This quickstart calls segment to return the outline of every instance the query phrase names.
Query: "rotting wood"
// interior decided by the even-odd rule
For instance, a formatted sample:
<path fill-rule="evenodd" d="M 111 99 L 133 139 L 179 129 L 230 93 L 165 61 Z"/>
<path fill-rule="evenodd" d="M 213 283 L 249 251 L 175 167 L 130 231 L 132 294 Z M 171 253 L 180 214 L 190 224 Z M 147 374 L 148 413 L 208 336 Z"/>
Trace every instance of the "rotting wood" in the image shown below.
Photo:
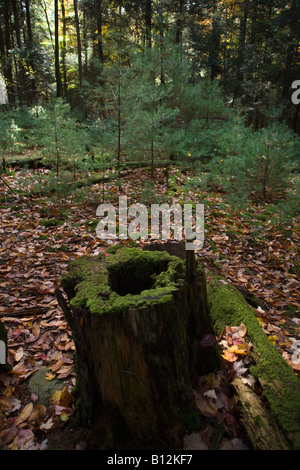
<path fill-rule="evenodd" d="M 238 326 L 242 321 L 247 329 L 247 335 L 252 344 L 251 352 L 253 363 L 250 368 L 250 372 L 257 381 L 261 390 L 264 405 L 270 410 L 268 415 L 262 410 L 265 425 L 268 430 L 269 438 L 265 443 L 264 449 L 269 450 L 269 445 L 275 445 L 284 450 L 287 445 L 289 449 L 300 450 L 300 381 L 290 366 L 283 358 L 273 345 L 264 332 L 255 316 L 254 310 L 246 301 L 240 292 L 225 277 L 210 274 L 207 287 L 208 295 L 208 302 L 210 309 L 210 315 L 216 334 L 220 334 L 225 326 Z M 259 407 L 254 395 L 244 387 L 240 385 L 237 389 L 240 396 L 240 400 L 243 405 L 242 409 L 245 414 L 245 428 L 247 432 L 249 426 L 249 438 L 253 439 L 252 443 L 254 448 L 262 448 L 262 439 L 259 432 L 255 433 L 253 429 L 253 413 L 247 413 L 245 396 L 251 397 L 251 405 Z M 286 442 L 280 438 L 283 434 Z M 267 425 L 269 415 L 271 420 Z"/>
<path fill-rule="evenodd" d="M 259 397 L 253 388 L 246 383 L 245 384 L 241 378 L 235 378 L 232 383 L 232 384 L 236 391 L 240 410 L 240 415 L 241 421 L 253 446 L 253 450 L 289 450 L 290 446 L 287 441 L 282 431 L 274 418 L 263 402 Z"/>
<path fill-rule="evenodd" d="M 213 332 L 206 308 L 206 285 L 205 276 L 191 251 L 185 262 L 165 252 L 147 252 L 137 249 L 124 248 L 111 255 L 80 259 L 71 263 L 68 274 L 62 279 L 62 285 L 68 297 L 69 305 L 59 290 L 57 297 L 71 329 L 76 349 L 77 393 L 77 405 L 78 415 L 86 424 L 91 423 L 98 448 L 105 449 L 164 442 L 169 446 L 180 448 L 183 435 L 188 431 L 200 429 L 202 418 L 196 405 L 191 382 L 195 371 L 209 372 L 218 366 L 218 356 L 214 348 L 210 353 L 211 363 L 203 358 L 198 339 Z"/>

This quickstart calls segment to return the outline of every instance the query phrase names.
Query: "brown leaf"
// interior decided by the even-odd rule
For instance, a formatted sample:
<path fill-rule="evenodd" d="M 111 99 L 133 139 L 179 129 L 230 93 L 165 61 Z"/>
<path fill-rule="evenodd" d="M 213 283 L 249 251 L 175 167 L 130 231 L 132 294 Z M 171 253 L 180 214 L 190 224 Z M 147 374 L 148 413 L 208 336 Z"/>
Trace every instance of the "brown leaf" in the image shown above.
<path fill-rule="evenodd" d="M 22 423 L 28 419 L 32 412 L 33 408 L 33 403 L 31 402 L 25 406 L 18 417 L 16 421 L 16 425 L 18 425 Z"/>

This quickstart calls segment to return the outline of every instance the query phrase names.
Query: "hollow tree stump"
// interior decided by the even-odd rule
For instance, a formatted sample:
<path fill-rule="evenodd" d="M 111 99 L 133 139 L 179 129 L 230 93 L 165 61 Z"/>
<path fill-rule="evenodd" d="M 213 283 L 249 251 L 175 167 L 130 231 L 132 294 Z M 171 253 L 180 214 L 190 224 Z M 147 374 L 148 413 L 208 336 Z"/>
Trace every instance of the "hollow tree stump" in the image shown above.
<path fill-rule="evenodd" d="M 84 423 L 92 424 L 97 448 L 104 449 L 121 448 L 163 442 L 170 446 L 180 446 L 184 431 L 199 429 L 201 418 L 195 402 L 192 386 L 192 379 L 196 373 L 207 373 L 216 367 L 218 357 L 213 345 L 211 350 L 199 348 L 199 340 L 213 334 L 209 319 L 206 298 L 206 284 L 204 272 L 191 251 L 184 261 L 165 252 L 149 251 L 125 247 L 107 256 L 83 257 L 71 263 L 67 275 L 62 278 L 62 285 L 69 301 L 68 306 L 59 290 L 57 296 L 72 331 L 76 349 L 77 393 L 77 403 L 78 415 Z"/>

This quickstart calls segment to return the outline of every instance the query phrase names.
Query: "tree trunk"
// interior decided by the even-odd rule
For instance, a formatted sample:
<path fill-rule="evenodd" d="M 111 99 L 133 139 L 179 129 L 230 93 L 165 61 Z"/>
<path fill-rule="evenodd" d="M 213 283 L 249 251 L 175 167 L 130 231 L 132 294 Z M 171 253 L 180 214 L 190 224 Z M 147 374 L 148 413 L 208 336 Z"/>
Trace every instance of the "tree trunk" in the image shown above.
<path fill-rule="evenodd" d="M 68 306 L 59 290 L 57 297 L 71 328 L 76 348 L 77 388 L 77 409 L 82 422 L 92 424 L 95 447 L 100 449 L 141 448 L 146 445 L 164 443 L 169 446 L 181 446 L 183 434 L 200 428 L 201 420 L 191 385 L 195 374 L 209 372 L 217 366 L 217 355 L 213 345 L 209 351 L 199 348 L 199 339 L 208 334 L 214 336 L 209 320 L 205 293 L 206 285 L 204 273 L 195 259 L 193 252 L 189 252 L 185 261 L 161 251 L 144 251 L 123 247 L 107 257 L 103 255 L 97 258 L 82 258 L 70 264 L 68 273 L 61 281 L 69 301 Z"/>
<path fill-rule="evenodd" d="M 31 51 L 33 47 L 33 38 L 31 22 L 31 17 L 30 4 L 29 0 L 25 0 L 26 13 L 27 33 L 28 37 L 27 42 L 27 46 L 30 52 L 32 52 Z M 32 71 L 32 76 L 30 79 L 30 100 L 31 104 L 33 102 L 36 95 L 36 90 L 35 69 L 34 59 L 31 57 L 29 57 L 28 60 L 30 67 Z"/>
<path fill-rule="evenodd" d="M 147 46 L 151 48 L 152 44 L 152 0 L 145 0 L 145 27 L 146 29 L 145 38 Z"/>
<path fill-rule="evenodd" d="M 97 56 L 100 61 L 101 64 L 105 63 L 104 62 L 104 56 L 102 40 L 102 0 L 95 0 L 95 15 L 97 27 L 97 33 L 95 38 L 94 41 L 97 45 Z"/>
<path fill-rule="evenodd" d="M 61 50 L 62 66 L 63 88 L 63 92 L 65 100 L 66 99 L 68 99 L 68 90 L 67 69 L 66 62 L 67 48 L 66 44 L 67 30 L 67 21 L 64 0 L 60 1 L 62 16 L 63 38 Z"/>
<path fill-rule="evenodd" d="M 55 5 L 54 3 L 55 9 L 55 74 L 56 78 L 57 98 L 63 97 L 62 96 L 62 85 L 60 69 L 59 58 L 59 19 L 58 4 L 58 0 L 55 0 Z"/>
<path fill-rule="evenodd" d="M 78 69 L 79 81 L 80 91 L 82 88 L 82 50 L 81 45 L 80 28 L 78 10 L 78 4 L 77 0 L 74 0 L 74 5 L 75 23 L 76 27 L 77 43 L 78 64 Z"/>
<path fill-rule="evenodd" d="M 8 2 L 4 2 L 4 14 L 5 32 L 6 54 L 6 59 L 4 69 L 4 74 L 6 81 L 8 100 L 10 105 L 15 106 L 16 102 L 15 89 L 13 74 L 12 63 L 12 56 L 10 52 L 12 48 L 11 46 L 10 31 L 10 15 Z"/>

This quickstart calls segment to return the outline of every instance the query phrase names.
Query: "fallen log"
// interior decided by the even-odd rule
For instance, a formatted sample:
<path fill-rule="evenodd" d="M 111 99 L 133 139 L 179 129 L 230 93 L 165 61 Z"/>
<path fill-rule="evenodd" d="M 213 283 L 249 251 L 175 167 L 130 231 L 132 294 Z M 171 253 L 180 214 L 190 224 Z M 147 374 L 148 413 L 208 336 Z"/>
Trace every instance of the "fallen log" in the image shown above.
<path fill-rule="evenodd" d="M 249 386 L 240 381 L 232 382 L 238 392 L 241 408 L 241 415 L 254 449 L 263 449 L 267 450 L 280 449 L 300 449 L 300 382 L 293 370 L 276 349 L 263 331 L 256 317 L 253 309 L 233 285 L 221 276 L 211 274 L 209 278 L 207 288 L 211 319 L 216 334 L 220 334 L 227 325 L 234 326 L 244 323 L 247 328 L 247 335 L 252 344 L 253 364 L 250 369 L 251 374 L 259 383 L 261 390 L 260 399 Z"/>
<path fill-rule="evenodd" d="M 69 302 L 65 301 L 62 292 L 57 292 L 57 297 L 71 328 L 76 350 L 77 392 L 77 414 L 83 423 L 92 425 L 94 440 L 93 445 L 100 449 L 134 448 L 154 445 L 182 448 L 183 435 L 200 428 L 202 419 L 196 403 L 192 388 L 192 381 L 195 373 L 208 373 L 218 366 L 218 356 L 214 343 L 210 349 L 198 347 L 202 338 L 213 334 L 207 307 L 205 274 L 192 252 L 187 253 L 186 261 L 162 251 L 143 251 L 137 248 L 123 248 L 106 256 L 80 258 L 70 264 L 67 275 L 62 278 L 62 285 Z"/>

